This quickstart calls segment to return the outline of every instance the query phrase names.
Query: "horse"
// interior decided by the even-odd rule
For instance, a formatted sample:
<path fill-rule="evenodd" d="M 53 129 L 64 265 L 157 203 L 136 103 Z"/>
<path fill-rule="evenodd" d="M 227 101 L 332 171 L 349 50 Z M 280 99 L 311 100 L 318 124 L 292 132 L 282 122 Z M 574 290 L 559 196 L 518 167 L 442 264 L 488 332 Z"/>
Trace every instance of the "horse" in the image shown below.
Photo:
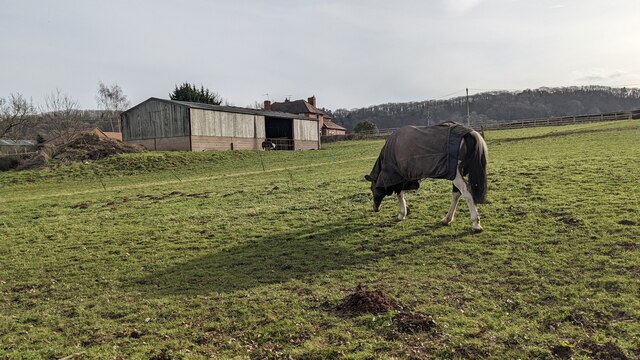
<path fill-rule="evenodd" d="M 272 141 L 266 140 L 264 141 L 263 141 L 261 145 L 264 151 L 276 150 L 276 146 Z"/>
<path fill-rule="evenodd" d="M 451 202 L 449 211 L 441 221 L 441 225 L 448 225 L 453 221 L 460 195 L 466 200 L 469 208 L 473 232 L 480 232 L 484 230 L 480 223 L 480 218 L 475 204 L 485 203 L 487 190 L 487 165 L 488 149 L 483 137 L 476 131 L 454 122 L 447 122 L 434 126 L 406 126 L 397 130 L 388 137 L 370 174 L 365 176 L 365 180 L 371 182 L 371 189 L 373 196 L 373 211 L 378 212 L 384 197 L 396 194 L 399 205 L 398 221 L 404 220 L 410 212 L 405 199 L 405 191 L 418 189 L 422 180 L 428 178 L 441 178 L 451 180 L 453 185 Z"/>

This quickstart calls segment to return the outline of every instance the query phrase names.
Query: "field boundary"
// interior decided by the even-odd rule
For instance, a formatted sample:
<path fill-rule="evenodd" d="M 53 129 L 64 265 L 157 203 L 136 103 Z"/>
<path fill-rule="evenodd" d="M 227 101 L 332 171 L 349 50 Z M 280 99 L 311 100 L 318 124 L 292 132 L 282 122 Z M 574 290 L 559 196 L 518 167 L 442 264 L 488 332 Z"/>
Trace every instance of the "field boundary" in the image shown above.
<path fill-rule="evenodd" d="M 522 119 L 503 123 L 487 124 L 472 124 L 471 127 L 478 131 L 487 130 L 520 129 L 525 128 L 551 126 L 559 126 L 586 123 L 615 121 L 626 120 L 640 119 L 640 108 L 638 110 L 593 114 L 571 116 L 542 118 L 534 118 Z M 321 143 L 329 143 L 339 141 L 378 138 L 385 138 L 399 128 L 385 128 L 373 131 L 341 135 L 322 136 Z"/>
<path fill-rule="evenodd" d="M 593 114 L 560 117 L 540 118 L 535 118 L 525 119 L 504 123 L 483 125 L 484 129 L 509 129 L 524 128 L 548 126 L 556 126 L 578 124 L 583 123 L 600 122 L 624 120 L 640 119 L 640 110 L 632 110 L 634 111 L 613 112 L 609 113 Z"/>

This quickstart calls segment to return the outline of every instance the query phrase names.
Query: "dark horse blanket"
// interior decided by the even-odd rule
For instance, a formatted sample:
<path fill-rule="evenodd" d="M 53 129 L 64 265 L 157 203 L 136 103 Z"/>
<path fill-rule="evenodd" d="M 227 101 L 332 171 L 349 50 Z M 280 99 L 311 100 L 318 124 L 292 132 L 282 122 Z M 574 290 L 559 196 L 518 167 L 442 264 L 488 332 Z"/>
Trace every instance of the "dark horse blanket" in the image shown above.
<path fill-rule="evenodd" d="M 419 188 L 419 180 L 426 178 L 442 178 L 451 180 L 455 178 L 460 145 L 462 138 L 473 130 L 454 122 L 446 122 L 438 125 L 425 127 L 409 126 L 403 127 L 391 134 L 388 138 L 370 174 L 376 188 L 385 188 L 388 195 L 397 190 L 410 190 Z"/>

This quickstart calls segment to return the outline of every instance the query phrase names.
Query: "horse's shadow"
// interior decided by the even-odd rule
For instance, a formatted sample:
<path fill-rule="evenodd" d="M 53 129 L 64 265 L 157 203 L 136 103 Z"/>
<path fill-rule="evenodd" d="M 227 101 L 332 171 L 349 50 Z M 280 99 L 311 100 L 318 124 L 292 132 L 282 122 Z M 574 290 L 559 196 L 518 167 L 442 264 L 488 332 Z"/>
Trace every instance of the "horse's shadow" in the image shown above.
<path fill-rule="evenodd" d="M 227 293 L 244 290 L 266 285 L 283 283 L 293 279 L 302 280 L 309 279 L 316 275 L 336 270 L 362 265 L 388 257 L 394 257 L 412 252 L 419 246 L 435 246 L 442 241 L 467 235 L 463 233 L 452 235 L 429 236 L 420 242 L 406 241 L 394 236 L 393 223 L 381 225 L 390 229 L 373 235 L 370 227 L 364 224 L 342 223 L 320 229 L 313 232 L 307 228 L 278 233 L 267 236 L 255 236 L 236 246 L 207 254 L 151 273 L 143 277 L 131 280 L 131 284 L 136 290 L 158 295 L 166 295 L 205 294 L 214 292 Z M 365 231 L 367 240 L 357 240 L 362 238 L 352 234 Z M 427 226 L 423 235 L 430 234 Z M 422 235 L 416 232 L 410 236 Z"/>

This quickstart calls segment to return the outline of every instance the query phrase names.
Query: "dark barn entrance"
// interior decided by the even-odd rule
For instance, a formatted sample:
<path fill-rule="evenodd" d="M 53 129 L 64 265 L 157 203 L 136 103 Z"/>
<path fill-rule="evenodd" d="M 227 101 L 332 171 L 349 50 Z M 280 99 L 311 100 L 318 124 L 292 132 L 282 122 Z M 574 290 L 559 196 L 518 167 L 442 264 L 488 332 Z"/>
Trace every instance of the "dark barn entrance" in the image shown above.
<path fill-rule="evenodd" d="M 265 134 L 267 140 L 273 142 L 276 146 L 276 150 L 294 150 L 293 131 L 293 120 L 289 119 L 276 118 L 272 117 L 265 117 Z"/>

